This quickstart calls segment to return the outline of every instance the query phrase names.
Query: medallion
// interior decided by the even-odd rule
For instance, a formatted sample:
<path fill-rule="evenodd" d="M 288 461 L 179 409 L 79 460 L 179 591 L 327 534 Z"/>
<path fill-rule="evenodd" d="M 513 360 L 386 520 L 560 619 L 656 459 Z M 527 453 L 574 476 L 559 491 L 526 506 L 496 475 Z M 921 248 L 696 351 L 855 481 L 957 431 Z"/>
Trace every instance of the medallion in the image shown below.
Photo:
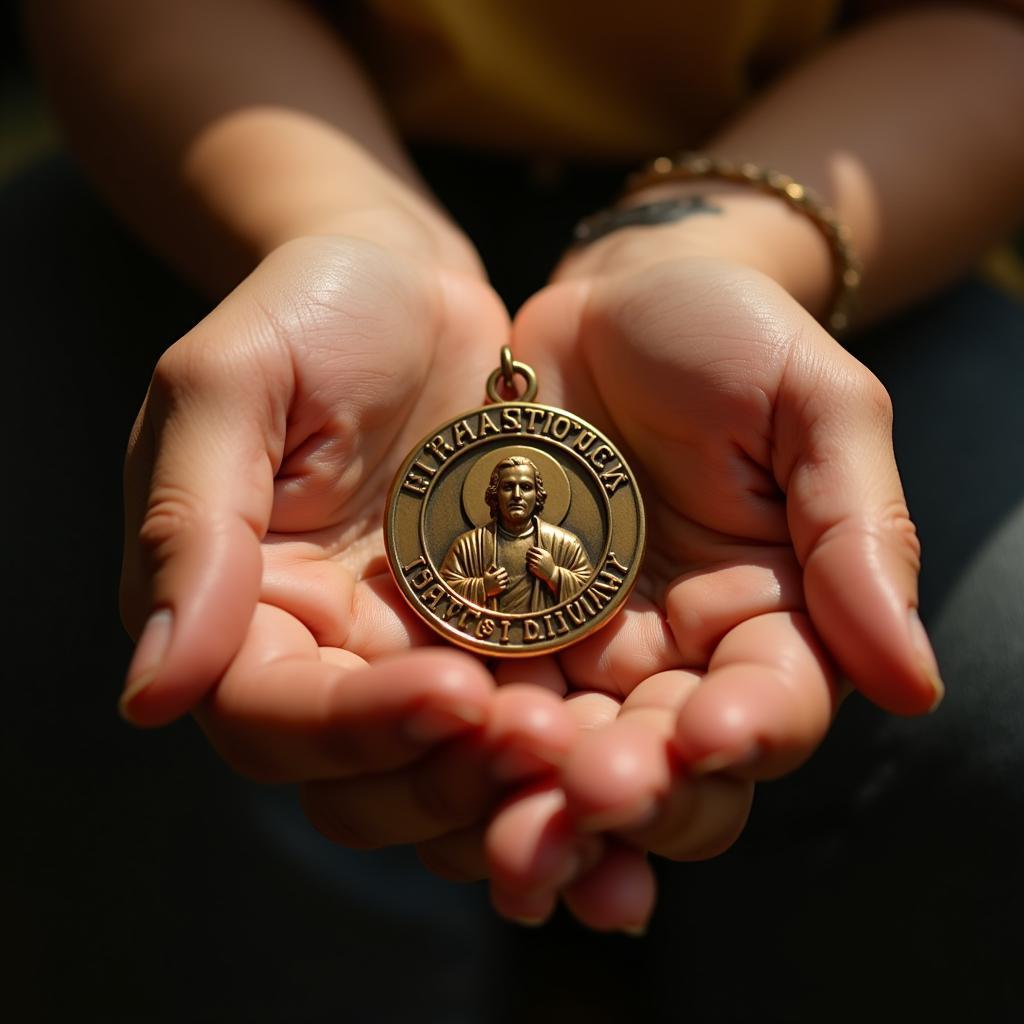
<path fill-rule="evenodd" d="M 637 578 L 645 547 L 645 513 L 634 475 L 613 443 L 593 426 L 565 410 L 535 403 L 537 376 L 528 365 L 514 361 L 507 346 L 485 387 L 491 404 L 468 411 L 440 426 L 412 451 L 397 474 L 388 499 L 384 528 L 386 551 L 392 573 L 403 596 L 424 621 L 450 642 L 489 656 L 518 657 L 546 654 L 581 640 L 605 624 L 621 609 Z M 521 397 L 509 400 L 498 395 L 499 380 L 514 394 L 516 376 L 526 381 Z"/>

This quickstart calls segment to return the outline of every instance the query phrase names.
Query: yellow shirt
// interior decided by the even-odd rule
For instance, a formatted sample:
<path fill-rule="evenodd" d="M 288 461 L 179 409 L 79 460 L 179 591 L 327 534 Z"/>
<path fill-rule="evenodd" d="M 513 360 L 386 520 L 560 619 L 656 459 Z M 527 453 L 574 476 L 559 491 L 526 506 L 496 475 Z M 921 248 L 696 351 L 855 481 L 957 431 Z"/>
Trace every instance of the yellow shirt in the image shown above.
<path fill-rule="evenodd" d="M 656 0 L 369 0 L 351 26 L 352 42 L 378 84 L 405 136 L 417 139 L 469 144 L 498 151 L 635 160 L 700 142 L 747 98 L 752 89 L 790 62 L 807 54 L 825 38 L 837 15 L 839 0 L 709 0 L 703 3 Z"/>

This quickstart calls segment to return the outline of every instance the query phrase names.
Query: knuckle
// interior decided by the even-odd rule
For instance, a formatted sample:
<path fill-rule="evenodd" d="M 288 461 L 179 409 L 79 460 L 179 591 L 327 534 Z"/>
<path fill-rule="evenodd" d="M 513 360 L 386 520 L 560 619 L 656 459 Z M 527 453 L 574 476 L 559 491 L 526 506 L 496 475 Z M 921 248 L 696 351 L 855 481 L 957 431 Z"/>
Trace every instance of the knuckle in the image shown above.
<path fill-rule="evenodd" d="M 287 776 L 279 759 L 273 757 L 265 742 L 249 730 L 230 723 L 216 709 L 216 691 L 196 709 L 196 718 L 210 745 L 233 772 L 247 779 L 264 784 L 280 784 L 295 781 Z"/>
<path fill-rule="evenodd" d="M 158 399 L 169 400 L 182 391 L 206 390 L 209 386 L 219 384 L 228 374 L 224 354 L 209 344 L 193 338 L 185 338 L 170 347 L 159 359 L 153 373 L 151 391 Z"/>
<path fill-rule="evenodd" d="M 891 398 L 888 391 L 877 377 L 867 367 L 862 367 L 856 379 L 855 393 L 862 406 L 872 413 L 875 420 L 882 425 L 891 428 L 893 420 L 893 407 Z"/>
<path fill-rule="evenodd" d="M 197 498 L 185 489 L 169 484 L 159 484 L 153 487 L 138 536 L 140 546 L 145 553 L 158 556 L 177 538 L 193 529 L 200 517 Z"/>
<path fill-rule="evenodd" d="M 284 784 L 294 781 L 275 760 L 268 756 L 252 743 L 236 743 L 219 740 L 213 744 L 222 759 L 235 773 L 247 779 L 261 784 L 274 785 Z"/>
<path fill-rule="evenodd" d="M 431 771 L 415 772 L 412 777 L 412 788 L 414 799 L 429 820 L 447 827 L 459 827 L 470 823 L 461 799 L 444 781 Z"/>
<path fill-rule="evenodd" d="M 892 503 L 884 512 L 881 518 L 881 529 L 894 542 L 897 549 L 905 553 L 909 563 L 915 571 L 919 571 L 921 563 L 921 543 L 915 524 L 911 519 L 905 503 L 901 501 Z"/>
<path fill-rule="evenodd" d="M 300 802 L 304 813 L 312 826 L 326 838 L 335 843 L 349 848 L 368 850 L 378 848 L 381 844 L 371 839 L 353 821 L 345 800 L 343 788 L 335 783 L 312 782 L 300 787 Z"/>

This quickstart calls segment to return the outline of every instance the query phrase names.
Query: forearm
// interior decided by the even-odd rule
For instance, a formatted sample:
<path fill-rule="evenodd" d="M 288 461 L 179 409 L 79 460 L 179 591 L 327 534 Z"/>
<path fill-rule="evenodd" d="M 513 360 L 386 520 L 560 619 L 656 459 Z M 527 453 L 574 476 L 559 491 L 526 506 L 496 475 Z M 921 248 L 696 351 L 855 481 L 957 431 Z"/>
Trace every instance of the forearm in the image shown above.
<path fill-rule="evenodd" d="M 66 128 L 71 145 L 117 211 L 188 276 L 215 293 L 229 288 L 268 252 L 289 239 L 305 234 L 346 233 L 471 273 L 481 273 L 471 246 L 432 199 L 410 164 L 354 59 L 319 20 L 300 3 L 281 0 L 39 0 L 28 7 L 28 22 L 43 78 Z"/>
<path fill-rule="evenodd" d="M 751 161 L 779 170 L 817 191 L 849 226 L 856 251 L 864 266 L 860 322 L 875 319 L 930 292 L 967 269 L 985 247 L 1012 230 L 1024 211 L 1024 136 L 1018 114 L 1024 107 L 1024 27 L 1010 16 L 983 9 L 947 7 L 916 10 L 872 22 L 838 41 L 757 100 L 704 148 L 715 156 Z M 826 312 L 836 280 L 828 248 L 816 226 L 777 198 L 745 188 L 704 183 L 662 188 L 702 195 L 722 211 L 720 215 L 695 215 L 671 227 L 621 231 L 568 258 L 563 273 L 581 272 L 625 259 L 653 259 L 676 246 L 681 251 L 704 250 L 738 259 L 772 275 L 817 316 Z M 635 196 L 637 202 L 662 193 Z"/>

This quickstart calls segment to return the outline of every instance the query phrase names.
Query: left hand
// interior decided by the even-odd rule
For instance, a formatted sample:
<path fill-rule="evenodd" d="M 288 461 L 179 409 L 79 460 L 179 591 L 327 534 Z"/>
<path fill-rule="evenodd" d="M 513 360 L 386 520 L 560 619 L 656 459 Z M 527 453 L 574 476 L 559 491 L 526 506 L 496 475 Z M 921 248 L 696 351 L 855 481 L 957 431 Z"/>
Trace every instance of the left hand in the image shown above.
<path fill-rule="evenodd" d="M 832 660 L 865 695 L 888 710 L 913 715 L 932 708 L 941 692 L 935 661 L 915 614 L 918 547 L 892 454 L 890 401 L 881 385 L 776 284 L 754 271 L 718 259 L 690 258 L 656 262 L 638 270 L 558 282 L 533 298 L 514 323 L 515 354 L 539 373 L 543 402 L 573 409 L 624 445 L 646 500 L 649 526 L 647 563 L 627 608 L 610 626 L 557 658 L 573 708 L 586 708 L 592 727 L 578 741 L 555 787 L 513 801 L 494 819 L 486 839 L 496 903 L 507 916 L 546 917 L 573 862 L 595 858 L 584 840 L 608 837 L 599 863 L 565 888 L 565 898 L 579 918 L 592 927 L 636 929 L 653 907 L 653 882 L 643 850 L 682 860 L 711 856 L 731 845 L 745 824 L 755 780 L 777 777 L 804 762 L 824 736 L 841 697 Z"/>
<path fill-rule="evenodd" d="M 546 583 L 550 583 L 555 575 L 555 565 L 551 553 L 545 548 L 536 545 L 528 549 L 526 556 L 526 564 L 528 571 Z"/>

